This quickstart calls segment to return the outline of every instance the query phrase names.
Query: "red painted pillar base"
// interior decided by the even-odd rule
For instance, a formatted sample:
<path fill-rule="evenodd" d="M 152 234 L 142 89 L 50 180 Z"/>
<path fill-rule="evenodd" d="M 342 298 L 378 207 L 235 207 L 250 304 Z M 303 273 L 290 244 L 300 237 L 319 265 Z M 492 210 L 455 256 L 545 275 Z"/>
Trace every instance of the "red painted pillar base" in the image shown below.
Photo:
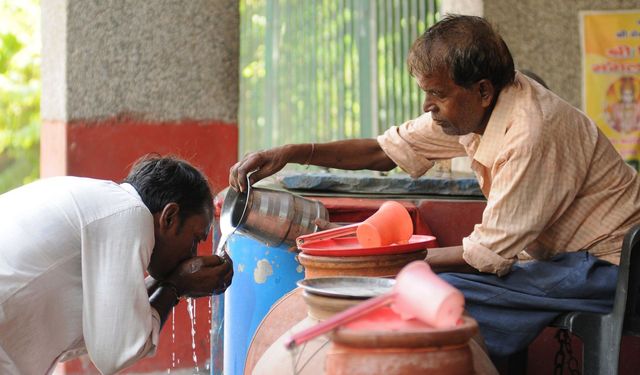
<path fill-rule="evenodd" d="M 116 118 L 99 121 L 86 122 L 76 121 L 69 123 L 45 122 L 42 127 L 41 177 L 57 175 L 70 175 L 119 180 L 125 177 L 132 163 L 140 157 L 148 153 L 171 154 L 184 158 L 199 167 L 208 177 L 213 190 L 218 191 L 228 185 L 228 170 L 237 160 L 238 131 L 236 124 L 227 124 L 219 122 L 192 121 L 156 123 Z"/>
<path fill-rule="evenodd" d="M 132 164 L 139 158 L 147 153 L 173 154 L 190 162 L 201 169 L 208 178 L 214 195 L 228 185 L 228 171 L 237 160 L 238 130 L 237 125 L 211 121 L 187 121 L 154 123 L 124 118 L 112 118 L 100 121 L 63 123 L 59 122 L 44 122 L 41 132 L 41 178 L 62 175 L 80 176 L 121 181 L 127 174 Z M 191 322 L 185 300 L 176 307 L 174 317 L 168 320 L 161 334 L 159 347 L 155 357 L 142 360 L 125 372 L 134 373 L 168 372 L 167 370 L 193 369 L 197 366 L 202 371 L 208 363 L 210 355 L 210 325 L 211 309 L 208 299 L 203 298 L 196 301 L 195 336 L 191 336 Z M 89 359 L 85 357 L 59 365 L 58 374 L 86 374 L 99 373 L 90 364 Z M 198 249 L 200 254 L 211 254 L 211 240 Z"/>

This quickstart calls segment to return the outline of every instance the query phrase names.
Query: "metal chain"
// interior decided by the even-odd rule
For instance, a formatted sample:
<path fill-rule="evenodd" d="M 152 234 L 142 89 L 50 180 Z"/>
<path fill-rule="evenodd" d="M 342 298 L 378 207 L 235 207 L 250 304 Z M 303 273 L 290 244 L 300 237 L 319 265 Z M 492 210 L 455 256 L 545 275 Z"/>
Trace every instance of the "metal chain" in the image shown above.
<path fill-rule="evenodd" d="M 559 344 L 559 348 L 554 359 L 554 375 L 562 375 L 565 367 L 565 363 L 567 363 L 567 368 L 570 375 L 580 375 L 577 358 L 573 355 L 571 343 L 571 336 L 567 329 L 560 329 L 556 332 L 555 337 Z"/>

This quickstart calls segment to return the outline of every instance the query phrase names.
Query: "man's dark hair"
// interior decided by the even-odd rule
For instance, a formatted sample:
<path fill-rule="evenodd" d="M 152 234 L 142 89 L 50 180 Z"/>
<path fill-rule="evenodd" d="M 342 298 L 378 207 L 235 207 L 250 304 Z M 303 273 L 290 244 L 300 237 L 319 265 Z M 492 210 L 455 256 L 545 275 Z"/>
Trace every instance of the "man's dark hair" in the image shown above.
<path fill-rule="evenodd" d="M 450 77 L 457 85 L 467 88 L 482 79 L 489 79 L 498 92 L 504 87 L 514 81 L 515 73 L 513 58 L 506 44 L 502 38 L 486 20 L 480 17 L 456 15 L 448 15 L 431 27 L 413 43 L 407 58 L 407 62 L 411 75 L 415 77 L 431 75 L 442 71 L 448 72 Z"/>
<path fill-rule="evenodd" d="M 213 207 L 212 194 L 206 178 L 202 172 L 185 161 L 173 156 L 146 155 L 135 162 L 129 174 L 123 182 L 131 184 L 141 196 L 142 200 L 152 214 L 159 212 L 168 204 L 174 202 L 180 206 L 180 216 L 182 220 L 193 214 L 200 214 L 204 212 L 213 213 Z"/>

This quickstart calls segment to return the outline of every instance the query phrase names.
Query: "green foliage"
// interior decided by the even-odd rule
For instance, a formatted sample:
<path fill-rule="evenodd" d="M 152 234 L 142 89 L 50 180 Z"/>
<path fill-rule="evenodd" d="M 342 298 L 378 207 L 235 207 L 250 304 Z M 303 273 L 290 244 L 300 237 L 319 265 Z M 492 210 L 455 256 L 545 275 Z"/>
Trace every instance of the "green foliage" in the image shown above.
<path fill-rule="evenodd" d="M 40 36 L 39 27 L 40 9 L 38 0 L 0 0 L 0 193 L 38 178 L 39 165 L 40 99 L 41 86 L 40 79 Z"/>
<path fill-rule="evenodd" d="M 241 0 L 240 5 L 241 22 L 240 65 L 240 100 L 239 121 L 240 131 L 239 154 L 289 143 L 312 142 L 324 142 L 333 140 L 376 136 L 388 128 L 421 114 L 422 94 L 408 72 L 405 60 L 410 46 L 417 36 L 438 19 L 439 0 L 326 0 L 308 1 L 286 0 Z"/>

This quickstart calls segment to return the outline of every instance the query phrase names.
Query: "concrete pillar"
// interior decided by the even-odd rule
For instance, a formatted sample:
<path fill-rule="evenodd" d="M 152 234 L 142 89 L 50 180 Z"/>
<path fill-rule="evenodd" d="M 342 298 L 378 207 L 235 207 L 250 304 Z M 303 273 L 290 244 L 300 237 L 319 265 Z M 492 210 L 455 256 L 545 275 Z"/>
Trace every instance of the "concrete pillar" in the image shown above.
<path fill-rule="evenodd" d="M 452 14 L 458 14 L 478 16 L 483 17 L 484 1 L 482 0 L 441 0 L 441 14 L 444 15 L 451 13 Z"/>
<path fill-rule="evenodd" d="M 72 175 L 121 180 L 136 159 L 150 152 L 175 154 L 199 166 L 209 177 L 213 190 L 217 192 L 227 185 L 229 168 L 237 159 L 238 62 L 239 58 L 239 6 L 237 0 L 161 0 L 147 1 L 125 0 L 47 0 L 42 2 L 42 33 L 43 37 L 42 90 L 41 176 Z M 132 370 L 137 373 L 166 371 L 173 367 L 176 374 L 181 367 L 190 373 L 197 365 L 202 371 L 209 358 L 209 325 L 210 309 L 207 300 L 197 302 L 195 351 L 192 350 L 191 326 L 184 302 L 175 308 L 175 341 L 170 320 L 164 330 L 156 358 L 143 361 Z M 73 361 L 60 371 L 74 374 L 82 371 L 85 361 Z"/>
<path fill-rule="evenodd" d="M 482 0 L 441 0 L 441 15 L 452 14 L 460 14 L 478 16 L 483 17 L 484 1 Z M 471 158 L 465 156 L 461 157 L 457 157 L 450 160 L 450 170 L 454 172 L 468 174 L 473 173 L 470 166 L 471 164 Z"/>

